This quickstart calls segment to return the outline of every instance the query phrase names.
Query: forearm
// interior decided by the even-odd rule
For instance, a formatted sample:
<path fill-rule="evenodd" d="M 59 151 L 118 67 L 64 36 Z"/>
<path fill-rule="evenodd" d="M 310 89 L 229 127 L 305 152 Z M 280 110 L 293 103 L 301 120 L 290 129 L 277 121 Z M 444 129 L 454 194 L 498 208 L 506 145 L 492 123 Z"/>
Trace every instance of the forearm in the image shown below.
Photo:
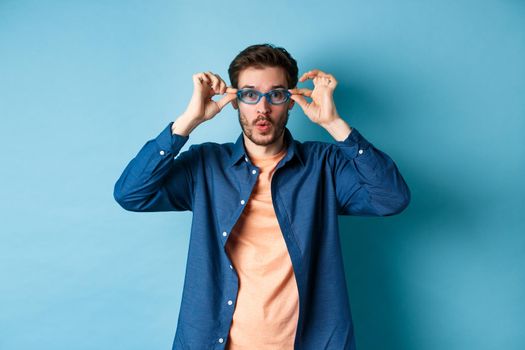
<path fill-rule="evenodd" d="M 188 136 L 201 122 L 194 118 L 190 117 L 186 114 L 182 114 L 176 119 L 172 125 L 171 130 L 172 134 L 177 134 L 183 136 Z"/>
<path fill-rule="evenodd" d="M 343 119 L 339 117 L 334 118 L 331 122 L 324 124 L 320 124 L 336 141 L 344 141 L 348 137 L 352 130 L 352 129 Z"/>
<path fill-rule="evenodd" d="M 188 162 L 181 159 L 182 155 L 189 153 L 185 152 L 179 156 L 180 150 L 188 140 L 188 136 L 172 135 L 171 131 L 172 127 L 168 125 L 156 138 L 148 141 L 128 164 L 114 186 L 114 198 L 123 208 L 132 211 L 153 211 L 188 210 L 191 206 L 191 179 L 188 168 Z M 177 184 L 176 190 L 169 193 L 165 185 L 168 175 L 172 182 Z"/>
<path fill-rule="evenodd" d="M 340 201 L 342 214 L 366 215 L 391 215 L 402 211 L 410 201 L 410 191 L 396 165 L 390 156 L 376 148 L 365 139 L 354 127 L 346 140 L 337 143 L 339 152 L 335 153 L 335 173 L 337 196 Z"/>

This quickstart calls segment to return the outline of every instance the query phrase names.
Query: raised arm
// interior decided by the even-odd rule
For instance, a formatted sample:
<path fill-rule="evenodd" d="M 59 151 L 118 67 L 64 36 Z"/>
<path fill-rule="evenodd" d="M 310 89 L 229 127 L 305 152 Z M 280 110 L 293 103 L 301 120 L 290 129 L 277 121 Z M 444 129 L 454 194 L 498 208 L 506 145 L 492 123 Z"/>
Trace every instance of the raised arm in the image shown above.
<path fill-rule="evenodd" d="M 210 72 L 193 74 L 194 92 L 186 110 L 176 121 L 171 123 L 154 139 L 148 141 L 128 164 L 115 184 L 113 194 L 116 201 L 126 210 L 140 212 L 192 210 L 193 202 L 196 148 L 192 145 L 188 151 L 180 153 L 181 149 L 188 140 L 190 132 L 203 122 L 212 118 L 222 110 L 224 106 L 236 98 L 236 89 L 229 88 L 219 76 Z M 227 94 L 218 101 L 211 100 L 215 94 Z"/>
<path fill-rule="evenodd" d="M 156 138 L 148 141 L 126 167 L 114 187 L 114 199 L 126 210 L 139 212 L 192 210 L 192 201 L 193 185 L 191 163 L 193 149 L 179 154 L 180 150 L 187 141 L 189 137 L 175 134 L 171 134 L 172 122 Z M 176 190 L 170 190 L 164 185 L 169 176 L 170 182 L 175 183 Z"/>
<path fill-rule="evenodd" d="M 386 216 L 399 213 L 407 207 L 411 197 L 409 189 L 393 160 L 385 153 L 377 149 L 362 136 L 357 129 L 350 127 L 338 114 L 333 97 L 333 93 L 338 83 L 333 75 L 315 69 L 304 73 L 299 79 L 299 83 L 311 79 L 314 84 L 314 89 L 310 90 L 305 88 L 291 89 L 292 97 L 301 107 L 310 120 L 324 128 L 337 142 L 333 148 L 329 158 L 330 165 L 333 173 L 339 215 L 355 215 Z M 313 100 L 309 103 L 304 97 L 308 97 Z"/>
<path fill-rule="evenodd" d="M 330 157 L 333 172 L 339 215 L 378 216 L 389 216 L 402 212 L 408 205 L 411 198 L 410 190 L 393 160 L 385 153 L 376 148 L 363 137 L 355 127 L 345 140 L 337 142 Z"/>

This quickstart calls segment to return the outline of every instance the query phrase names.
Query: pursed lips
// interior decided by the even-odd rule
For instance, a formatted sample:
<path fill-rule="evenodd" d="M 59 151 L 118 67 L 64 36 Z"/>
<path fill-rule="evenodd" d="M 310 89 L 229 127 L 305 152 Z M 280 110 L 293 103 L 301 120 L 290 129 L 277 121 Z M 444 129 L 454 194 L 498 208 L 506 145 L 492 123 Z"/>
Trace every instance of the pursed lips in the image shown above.
<path fill-rule="evenodd" d="M 272 123 L 269 120 L 265 119 L 264 120 L 260 120 L 256 121 L 255 125 L 256 124 L 258 126 L 264 126 L 269 125 Z"/>

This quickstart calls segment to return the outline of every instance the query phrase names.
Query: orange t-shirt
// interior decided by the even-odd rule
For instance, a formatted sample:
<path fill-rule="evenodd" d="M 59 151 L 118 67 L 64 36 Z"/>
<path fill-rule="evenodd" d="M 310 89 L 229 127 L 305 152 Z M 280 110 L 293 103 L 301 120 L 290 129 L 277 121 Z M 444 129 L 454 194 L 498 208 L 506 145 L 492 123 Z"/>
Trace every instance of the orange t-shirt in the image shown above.
<path fill-rule="evenodd" d="M 280 350 L 293 350 L 299 312 L 299 298 L 295 276 L 289 254 L 273 208 L 270 184 L 276 165 L 286 154 L 286 148 L 279 153 L 270 157 L 263 158 L 250 156 L 253 164 L 260 168 L 258 179 L 251 196 L 238 221 L 232 231 L 226 245 L 226 250 L 239 277 L 239 289 L 226 349 L 231 350 L 263 349 Z"/>

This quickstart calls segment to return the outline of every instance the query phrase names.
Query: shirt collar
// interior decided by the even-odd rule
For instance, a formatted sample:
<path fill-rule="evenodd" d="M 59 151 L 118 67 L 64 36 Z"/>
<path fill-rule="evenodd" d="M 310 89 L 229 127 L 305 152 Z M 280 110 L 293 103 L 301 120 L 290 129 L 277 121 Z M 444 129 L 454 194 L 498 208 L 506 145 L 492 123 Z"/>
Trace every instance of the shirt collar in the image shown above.
<path fill-rule="evenodd" d="M 300 153 L 297 148 L 296 143 L 291 133 L 287 127 L 285 127 L 284 134 L 284 141 L 288 148 L 287 153 L 283 160 L 283 164 L 295 157 L 303 165 L 305 165 Z M 233 147 L 233 152 L 230 158 L 230 162 L 229 163 L 230 167 L 238 163 L 242 158 L 247 157 L 247 153 L 245 149 L 244 144 L 243 133 L 241 133 Z"/>

